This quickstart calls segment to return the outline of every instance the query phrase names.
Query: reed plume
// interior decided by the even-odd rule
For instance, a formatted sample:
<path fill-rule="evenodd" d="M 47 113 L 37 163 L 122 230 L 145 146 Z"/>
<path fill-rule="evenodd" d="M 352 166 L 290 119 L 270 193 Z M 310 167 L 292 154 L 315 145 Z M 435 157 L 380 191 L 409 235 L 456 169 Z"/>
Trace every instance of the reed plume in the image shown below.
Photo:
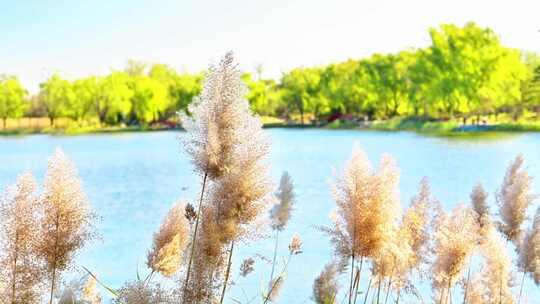
<path fill-rule="evenodd" d="M 432 281 L 432 285 L 435 291 L 435 300 L 439 303 L 447 303 L 451 297 L 451 289 L 461 274 L 467 261 L 468 261 L 478 241 L 478 227 L 475 214 L 473 210 L 460 204 L 452 210 L 451 215 L 443 212 L 437 220 L 435 236 L 434 252 L 435 258 L 431 271 L 433 276 Z"/>
<path fill-rule="evenodd" d="M 35 195 L 36 181 L 30 173 L 24 173 L 19 175 L 15 184 L 7 187 L 0 200 L 0 303 L 13 304 L 36 303 L 39 297 L 42 267 L 36 258 L 35 249 L 38 235 L 35 231 L 38 221 L 37 199 Z"/>
<path fill-rule="evenodd" d="M 536 197 L 530 193 L 532 179 L 523 167 L 524 160 L 522 156 L 518 155 L 508 167 L 502 184 L 496 197 L 499 205 L 499 212 L 502 221 L 499 224 L 499 228 L 504 235 L 518 247 L 523 233 L 521 226 L 526 219 L 527 215 L 527 210 Z"/>
<path fill-rule="evenodd" d="M 147 284 L 142 281 L 126 282 L 123 287 L 118 290 L 118 296 L 113 300 L 115 304 L 170 304 L 177 303 L 172 295 L 167 291 L 156 284 Z"/>
<path fill-rule="evenodd" d="M 147 259 L 147 265 L 152 271 L 152 273 L 156 272 L 168 277 L 174 275 L 177 271 L 180 264 L 183 252 L 187 244 L 188 232 L 188 223 L 184 213 L 185 209 L 184 204 L 179 202 L 174 205 L 169 211 L 158 232 L 154 234 L 153 248 L 148 252 Z"/>
<path fill-rule="evenodd" d="M 81 297 L 83 301 L 84 301 L 88 304 L 101 304 L 102 301 L 101 296 L 98 290 L 97 289 L 97 281 L 94 277 L 90 276 L 89 276 L 86 281 L 83 288 Z"/>
<path fill-rule="evenodd" d="M 62 274 L 71 264 L 76 253 L 90 240 L 95 236 L 93 225 L 96 216 L 91 210 L 74 165 L 61 150 L 57 149 L 49 160 L 47 171 L 44 183 L 44 191 L 40 200 L 42 211 L 40 238 L 37 247 L 37 253 L 45 263 L 50 281 L 50 299 L 48 303 L 52 304 L 54 293 Z"/>
<path fill-rule="evenodd" d="M 212 250 L 229 256 L 225 265 L 221 295 L 221 303 L 227 288 L 235 242 L 250 237 L 253 227 L 252 225 L 268 206 L 268 194 L 272 186 L 267 177 L 267 168 L 264 161 L 269 150 L 269 143 L 262 131 L 262 125 L 258 117 L 252 115 L 248 102 L 243 97 L 243 86 L 240 80 L 240 73 L 233 62 L 232 54 L 228 53 L 222 61 L 219 68 L 214 72 L 210 84 L 216 97 L 216 105 L 219 115 L 218 119 L 220 143 L 218 164 L 223 166 L 223 170 L 218 170 L 219 178 L 214 179 L 210 185 L 209 193 L 205 201 L 207 213 L 210 217 L 202 220 L 207 227 L 207 232 L 204 237 L 211 240 L 201 242 L 207 244 L 206 248 L 216 247 Z M 212 276 L 216 276 L 219 272 L 214 269 Z M 209 229 L 214 224 L 215 228 Z"/>
<path fill-rule="evenodd" d="M 277 202 L 270 211 L 271 226 L 275 233 L 275 242 L 272 266 L 270 277 L 270 281 L 272 281 L 274 274 L 277 255 L 277 251 L 279 242 L 279 235 L 281 231 L 283 231 L 289 220 L 294 203 L 294 188 L 292 179 L 288 172 L 284 171 L 281 177 L 278 190 L 275 195 Z"/>
<path fill-rule="evenodd" d="M 487 201 L 488 193 L 484 189 L 481 183 L 479 181 L 474 187 L 470 195 L 470 200 L 474 211 L 476 212 L 479 226 L 483 228 L 485 219 L 490 217 L 490 212 L 489 207 Z"/>
<path fill-rule="evenodd" d="M 487 226 L 484 238 L 485 240 L 481 243 L 480 250 L 486 261 L 483 277 L 485 282 L 483 286 L 486 286 L 486 299 L 492 299 L 498 303 L 514 303 L 513 296 L 511 289 L 513 287 L 512 283 L 511 260 L 506 251 L 505 241 L 502 239 L 494 225 L 489 222 L 485 224 Z"/>
<path fill-rule="evenodd" d="M 294 187 L 292 179 L 288 172 L 284 171 L 281 177 L 279 186 L 278 190 L 275 195 L 278 200 L 278 202 L 271 210 L 270 216 L 272 221 L 272 228 L 277 231 L 283 231 L 288 222 L 290 218 L 291 214 L 295 201 Z"/>
<path fill-rule="evenodd" d="M 183 143 L 186 151 L 200 174 L 205 175 L 214 180 L 219 178 L 233 168 L 237 142 L 245 135 L 243 128 L 251 121 L 245 117 L 249 112 L 249 104 L 243 99 L 245 88 L 240 81 L 240 73 L 234 60 L 232 52 L 228 52 L 222 59 L 218 66 L 210 65 L 206 74 L 202 92 L 200 96 L 195 97 L 188 110 L 192 115 L 180 114 L 183 128 L 188 132 L 187 136 Z"/>
<path fill-rule="evenodd" d="M 184 283 L 184 293 L 187 292 L 196 247 L 199 243 L 197 235 L 204 203 L 215 209 L 211 213 L 220 229 L 214 230 L 218 233 L 220 244 L 229 244 L 231 259 L 235 240 L 241 237 L 250 229 L 246 227 L 260 214 L 263 204 L 260 199 L 267 194 L 269 185 L 263 180 L 266 173 L 266 167 L 260 163 L 268 152 L 269 145 L 262 131 L 262 125 L 258 117 L 253 116 L 248 103 L 244 98 L 245 87 L 240 80 L 241 73 L 233 59 L 232 53 L 227 53 L 218 66 L 210 66 L 206 76 L 203 91 L 200 97 L 196 98 L 189 109 L 192 116 L 182 116 L 183 126 L 189 133 L 184 143 L 186 151 L 191 157 L 197 171 L 204 176 L 200 200 L 191 243 L 191 251 Z M 207 179 L 211 181 L 210 198 L 204 197 Z M 226 271 L 224 289 L 230 272 Z M 208 220 L 206 225 L 213 225 Z M 207 234 L 207 237 L 215 238 Z"/>
<path fill-rule="evenodd" d="M 523 273 L 520 285 L 519 300 L 521 299 L 525 276 L 527 273 L 531 276 L 536 285 L 540 285 L 540 206 L 536 211 L 531 228 L 527 231 L 518 251 L 518 268 Z"/>
<path fill-rule="evenodd" d="M 347 259 L 351 260 L 351 274 L 349 290 L 349 303 L 352 303 L 355 287 L 353 282 L 356 259 L 360 257 L 360 273 L 364 258 L 378 258 L 384 246 L 392 241 L 400 211 L 398 184 L 399 184 L 399 173 L 392 158 L 387 155 L 382 157 L 378 170 L 374 171 L 364 152 L 359 147 L 355 146 L 342 174 L 338 176 L 332 185 L 332 191 L 336 204 L 336 211 L 334 219 L 334 227 L 321 229 L 329 235 L 337 256 L 340 260 L 340 264 L 347 265 Z"/>
<path fill-rule="evenodd" d="M 245 259 L 242 263 L 240 267 L 240 276 L 245 277 L 247 277 L 250 273 L 254 271 L 255 260 L 254 259 L 250 257 L 250 258 Z"/>
<path fill-rule="evenodd" d="M 265 303 L 269 302 L 276 303 L 278 299 L 283 286 L 284 281 L 284 277 L 280 276 L 277 276 L 277 277 L 269 282 L 269 290 L 264 302 Z"/>
<path fill-rule="evenodd" d="M 312 289 L 313 290 L 313 294 L 312 298 L 315 303 L 320 304 L 332 304 L 336 303 L 336 299 L 339 288 L 338 275 L 339 277 L 339 266 L 334 263 L 326 264 L 324 268 L 314 281 Z"/>
<path fill-rule="evenodd" d="M 268 290 L 264 298 L 263 304 L 265 304 L 270 301 L 275 303 L 276 302 L 283 287 L 289 265 L 292 257 L 302 253 L 302 241 L 299 235 L 295 233 L 291 239 L 288 247 L 289 249 L 289 254 L 281 271 L 279 275 L 275 279 L 270 280 Z"/>
<path fill-rule="evenodd" d="M 409 290 L 412 284 L 408 278 L 413 269 L 419 269 L 422 263 L 427 262 L 429 239 L 429 229 L 431 222 L 431 211 L 437 202 L 432 196 L 429 183 L 427 178 L 423 178 L 420 183 L 417 195 L 414 196 L 409 207 L 403 215 L 400 226 L 392 230 L 392 238 L 384 245 L 378 258 L 374 260 L 372 272 L 377 278 L 377 283 L 381 283 L 383 278 L 388 278 L 387 293 L 386 299 L 393 288 L 400 295 L 402 289 Z"/>
<path fill-rule="evenodd" d="M 437 202 L 432 196 L 429 182 L 427 178 L 423 178 L 420 183 L 417 195 L 412 199 L 411 204 L 404 214 L 398 235 L 400 240 L 409 244 L 412 253 L 407 260 L 408 268 L 411 269 L 418 267 L 423 262 L 427 262 L 425 258 L 428 256 L 429 230 L 432 215 L 431 212 Z"/>
<path fill-rule="evenodd" d="M 89 275 L 79 279 L 75 279 L 65 286 L 63 291 L 57 304 L 101 304 L 102 299 L 97 288 L 97 281 L 93 276 Z"/>

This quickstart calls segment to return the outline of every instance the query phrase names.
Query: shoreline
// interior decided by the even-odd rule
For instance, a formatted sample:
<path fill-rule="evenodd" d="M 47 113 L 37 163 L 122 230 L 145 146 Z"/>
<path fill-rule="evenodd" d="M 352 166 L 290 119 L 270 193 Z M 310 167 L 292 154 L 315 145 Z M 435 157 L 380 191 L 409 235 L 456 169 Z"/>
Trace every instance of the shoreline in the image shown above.
<path fill-rule="evenodd" d="M 315 129 L 338 130 L 374 131 L 387 132 L 413 132 L 421 135 L 445 137 L 468 137 L 483 136 L 492 134 L 517 133 L 515 134 L 523 133 L 540 132 L 540 122 L 537 124 L 515 123 L 504 123 L 492 125 L 471 125 L 461 126 L 449 125 L 445 122 L 413 122 L 409 124 L 392 124 L 388 121 L 378 123 L 374 123 L 367 125 L 360 125 L 348 123 L 333 123 L 324 125 L 308 124 L 294 124 L 272 123 L 264 124 L 262 128 L 269 129 Z M 128 127 L 113 126 L 108 127 L 83 127 L 74 129 L 64 128 L 53 129 L 49 128 L 41 129 L 30 129 L 26 128 L 6 130 L 0 130 L 0 137 L 35 135 L 70 136 L 94 134 L 127 133 L 170 131 L 183 131 L 181 127 L 174 128 L 161 126 L 156 127 L 126 126 Z"/>

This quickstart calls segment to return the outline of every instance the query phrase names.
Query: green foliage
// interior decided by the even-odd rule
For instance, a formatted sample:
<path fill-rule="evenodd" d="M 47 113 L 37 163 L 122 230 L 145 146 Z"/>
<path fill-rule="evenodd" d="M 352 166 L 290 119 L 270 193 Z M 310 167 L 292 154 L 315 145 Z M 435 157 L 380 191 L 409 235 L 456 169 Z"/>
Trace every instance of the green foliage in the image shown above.
<path fill-rule="evenodd" d="M 0 76 L 0 117 L 3 121 L 3 129 L 7 128 L 6 127 L 6 120 L 9 118 L 17 118 L 22 116 L 27 106 L 25 99 L 27 92 L 22 86 L 19 81 L 16 77 L 8 76 Z"/>
<path fill-rule="evenodd" d="M 431 43 L 428 47 L 387 54 L 375 54 L 370 57 L 317 67 L 296 68 L 283 74 L 279 81 L 261 78 L 261 67 L 255 75 L 247 73 L 241 77 L 247 88 L 245 96 L 254 112 L 260 115 L 278 117 L 288 120 L 300 120 L 302 124 L 310 120 L 319 123 L 330 122 L 345 115 L 362 120 L 388 120 L 391 125 L 394 118 L 415 117 L 423 121 L 451 119 L 480 122 L 481 116 L 494 115 L 496 123 L 500 114 L 509 115 L 516 122 L 526 113 L 534 112 L 540 119 L 540 57 L 533 53 L 525 53 L 503 46 L 497 36 L 491 29 L 469 23 L 461 27 L 451 24 L 445 24 L 429 30 Z M 131 60 L 123 71 L 113 71 L 108 75 L 68 81 L 55 74 L 43 83 L 37 98 L 26 99 L 26 92 L 14 77 L 0 78 L 0 119 L 21 117 L 28 108 L 28 114 L 39 115 L 45 113 L 53 124 L 56 118 L 67 117 L 77 121 L 80 128 L 86 121 L 97 121 L 113 125 L 118 124 L 145 125 L 174 120 L 178 111 L 187 113 L 188 106 L 201 91 L 203 73 L 179 73 L 169 66 L 162 64 L 151 65 Z M 330 127 L 343 127 L 343 123 L 336 123 Z"/>
<path fill-rule="evenodd" d="M 61 78 L 58 74 L 54 74 L 48 79 L 40 85 L 41 88 L 39 96 L 40 100 L 43 105 L 52 126 L 54 125 L 54 120 L 59 117 L 65 116 L 72 111 L 69 107 L 74 104 L 75 95 L 71 83 L 67 80 Z"/>
<path fill-rule="evenodd" d="M 160 116 L 166 109 L 169 101 L 167 88 L 160 82 L 147 76 L 138 76 L 131 81 L 133 81 L 132 86 L 133 94 L 131 98 L 133 115 L 136 120 L 143 123 L 147 123 L 157 121 Z"/>

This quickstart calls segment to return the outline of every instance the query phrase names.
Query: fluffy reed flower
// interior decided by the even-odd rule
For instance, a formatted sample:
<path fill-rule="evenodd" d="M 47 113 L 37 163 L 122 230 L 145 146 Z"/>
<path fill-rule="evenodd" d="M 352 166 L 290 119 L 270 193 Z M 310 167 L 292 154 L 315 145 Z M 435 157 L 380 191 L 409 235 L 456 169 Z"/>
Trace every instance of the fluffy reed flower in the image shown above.
<path fill-rule="evenodd" d="M 432 284 L 437 296 L 444 297 L 448 297 L 451 288 L 461 274 L 464 266 L 473 252 L 473 250 L 477 243 L 478 227 L 475 215 L 473 210 L 460 204 L 454 208 L 450 215 L 443 212 L 437 220 L 435 239 L 434 253 L 436 258 L 432 266 L 432 273 L 433 277 Z M 438 298 L 437 302 L 442 302 Z"/>
<path fill-rule="evenodd" d="M 278 276 L 269 282 L 269 290 L 264 303 L 268 301 L 275 303 L 276 303 L 278 299 L 283 286 L 284 281 L 284 277 L 282 276 Z"/>
<path fill-rule="evenodd" d="M 289 247 L 289 251 L 291 255 L 296 255 L 301 253 L 302 242 L 299 235 L 298 234 L 294 234 L 288 247 Z"/>
<path fill-rule="evenodd" d="M 479 224 L 482 225 L 481 219 L 490 215 L 489 207 L 487 201 L 488 193 L 484 189 L 481 183 L 477 183 L 474 187 L 470 195 L 471 204 L 474 211 L 478 214 Z"/>
<path fill-rule="evenodd" d="M 294 204 L 294 188 L 292 179 L 288 172 L 284 171 L 281 177 L 279 186 L 278 190 L 275 195 L 278 200 L 278 204 L 274 205 L 274 206 L 271 210 L 270 216 L 272 221 L 272 229 L 282 231 L 285 227 L 290 218 L 292 209 Z"/>
<path fill-rule="evenodd" d="M 499 192 L 497 194 L 497 201 L 499 205 L 499 211 L 502 222 L 499 224 L 499 228 L 503 234 L 518 247 L 522 234 L 521 224 L 526 220 L 527 214 L 527 210 L 536 197 L 530 193 L 532 179 L 524 168 L 522 168 L 524 160 L 522 156 L 518 155 L 513 162 L 509 165 Z"/>
<path fill-rule="evenodd" d="M 338 278 L 339 274 L 339 266 L 334 263 L 328 263 L 314 281 L 313 286 L 313 294 L 312 299 L 318 304 L 332 304 L 336 303 L 336 298 L 339 288 Z"/>
<path fill-rule="evenodd" d="M 93 277 L 89 276 L 84 285 L 81 296 L 82 300 L 89 304 L 101 304 L 102 299 L 100 294 L 98 290 L 97 289 L 97 280 Z"/>
<path fill-rule="evenodd" d="M 532 227 L 526 233 L 522 243 L 519 249 L 518 266 L 522 272 L 530 274 L 536 284 L 540 286 L 540 206 L 536 212 L 533 222 Z"/>
<path fill-rule="evenodd" d="M 369 257 L 377 257 L 384 244 L 392 239 L 392 231 L 396 224 L 396 220 L 400 213 L 399 195 L 398 191 L 399 173 L 392 158 L 386 155 L 382 157 L 378 172 L 374 172 L 364 152 L 355 146 L 350 159 L 346 165 L 342 175 L 337 177 L 332 185 L 333 195 L 337 205 L 336 216 L 334 220 L 334 228 L 322 229 L 331 235 L 331 242 L 335 245 L 336 254 L 343 259 L 356 256 Z"/>
<path fill-rule="evenodd" d="M 485 288 L 482 276 L 483 276 L 483 273 L 477 273 L 471 280 L 468 287 L 467 297 L 466 295 L 465 303 L 474 304 L 482 304 L 489 303 L 489 298 L 486 302 L 486 288 Z"/>
<path fill-rule="evenodd" d="M 245 277 L 254 271 L 254 267 L 255 261 L 252 257 L 245 259 L 242 263 L 240 267 L 240 275 L 243 277 Z"/>
<path fill-rule="evenodd" d="M 76 279 L 71 281 L 64 289 L 61 295 L 58 304 L 101 304 L 101 297 L 97 288 L 97 282 L 92 276 L 87 276 L 80 279 Z"/>
<path fill-rule="evenodd" d="M 198 171 L 210 179 L 209 194 L 204 197 L 200 220 L 202 227 L 200 236 L 194 239 L 192 250 L 199 255 L 193 255 L 194 263 L 193 275 L 200 277 L 191 281 L 186 279 L 190 286 L 184 288 L 184 303 L 196 303 L 196 301 L 206 301 L 214 296 L 212 290 L 201 297 L 190 293 L 204 294 L 195 288 L 194 284 L 205 284 L 213 289 L 214 283 L 222 274 L 221 268 L 226 267 L 222 286 L 226 287 L 229 276 L 230 263 L 223 263 L 223 255 L 228 254 L 232 258 L 235 241 L 249 237 L 253 229 L 253 225 L 267 207 L 269 201 L 267 197 L 271 188 L 267 176 L 267 169 L 264 161 L 269 149 L 269 143 L 262 130 L 260 119 L 252 114 L 248 103 L 244 97 L 244 86 L 239 78 L 241 74 L 233 60 L 232 53 L 227 53 L 217 67 L 211 66 L 207 74 L 202 94 L 190 107 L 191 117 L 183 116 L 183 124 L 188 132 L 188 137 L 185 143 L 186 151 L 191 157 Z M 188 266 L 187 277 L 191 274 Z"/>
<path fill-rule="evenodd" d="M 489 223 L 488 222 L 484 236 L 485 239 L 480 247 L 481 252 L 486 261 L 483 278 L 484 278 L 486 289 L 485 299 L 496 299 L 498 303 L 514 303 L 513 299 L 514 297 L 511 290 L 512 286 L 512 274 L 511 269 L 512 265 L 511 260 L 506 251 L 505 241 L 500 236 L 493 224 Z"/>
<path fill-rule="evenodd" d="M 5 192 L 0 198 L 0 303 L 22 303 L 34 303 L 38 301 L 39 291 L 39 286 L 42 276 L 41 266 L 36 258 L 35 249 L 38 234 L 36 233 L 37 219 L 38 213 L 35 194 L 36 183 L 31 173 L 25 173 L 18 176 L 16 184 L 8 186 Z"/>
<path fill-rule="evenodd" d="M 148 252 L 147 259 L 147 265 L 153 272 L 157 272 L 165 276 L 169 277 L 176 273 L 180 264 L 183 252 L 187 244 L 188 232 L 188 224 L 184 212 L 185 208 L 183 203 L 176 203 L 169 211 L 158 232 L 154 234 L 154 240 L 152 249 Z"/>
<path fill-rule="evenodd" d="M 184 143 L 186 151 L 191 157 L 197 169 L 203 174 L 207 174 L 212 179 L 216 179 L 230 170 L 233 166 L 238 140 L 250 140 L 245 137 L 245 127 L 256 122 L 251 117 L 248 103 L 244 98 L 245 87 L 240 80 L 241 73 L 238 69 L 231 51 L 223 57 L 218 66 L 211 65 L 208 70 L 201 95 L 195 98 L 189 107 L 190 116 L 181 114 L 182 124 L 188 133 L 188 137 Z"/>
<path fill-rule="evenodd" d="M 398 234 L 399 238 L 398 242 L 405 242 L 409 244 L 411 252 L 411 256 L 408 257 L 407 262 L 410 269 L 417 267 L 423 260 L 424 262 L 427 255 L 427 244 L 429 240 L 430 211 L 436 203 L 436 200 L 432 197 L 429 182 L 427 178 L 423 178 L 420 183 L 417 195 L 412 199 L 410 207 L 406 211 L 403 217 L 399 232 Z"/>
<path fill-rule="evenodd" d="M 158 285 L 150 284 L 146 284 L 141 281 L 136 281 L 132 282 L 127 282 L 123 287 L 118 290 L 118 296 L 114 300 L 114 304 L 169 304 L 178 303 L 174 299 L 166 290 L 162 288 Z"/>
<path fill-rule="evenodd" d="M 220 232 L 217 224 L 215 208 L 208 206 L 204 206 L 201 215 L 201 224 L 199 236 L 196 240 L 195 253 L 193 257 L 193 269 L 192 278 L 189 282 L 189 288 L 185 289 L 182 294 L 183 303 L 195 304 L 198 303 L 213 303 L 216 297 L 216 290 L 219 284 L 216 283 L 223 274 L 224 256 L 225 250 L 223 245 L 220 240 Z"/>
<path fill-rule="evenodd" d="M 60 280 L 62 272 L 70 266 L 76 253 L 90 240 L 94 237 L 93 222 L 96 216 L 91 210 L 74 165 L 58 148 L 49 160 L 48 167 L 44 183 L 44 190 L 40 202 L 43 213 L 41 220 L 41 227 L 40 238 L 37 249 L 38 255 L 44 260 L 50 279 L 50 304 L 52 299 L 56 286 Z"/>

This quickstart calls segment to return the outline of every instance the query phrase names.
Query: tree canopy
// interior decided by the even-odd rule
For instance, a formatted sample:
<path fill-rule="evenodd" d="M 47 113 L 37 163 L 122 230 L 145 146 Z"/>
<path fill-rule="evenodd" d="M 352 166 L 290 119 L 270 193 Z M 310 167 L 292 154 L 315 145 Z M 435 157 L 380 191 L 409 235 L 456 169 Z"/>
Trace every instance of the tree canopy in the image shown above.
<path fill-rule="evenodd" d="M 246 98 L 250 103 L 253 111 L 260 115 L 286 118 L 299 117 L 302 122 L 307 121 L 306 114 L 320 122 L 336 116 L 347 115 L 369 119 L 387 119 L 398 116 L 411 116 L 429 119 L 446 119 L 459 116 L 465 120 L 482 115 L 506 112 L 517 118 L 526 111 L 533 111 L 540 117 L 540 56 L 506 47 L 491 29 L 469 23 L 462 26 L 445 24 L 429 29 L 430 46 L 387 54 L 374 54 L 369 57 L 321 66 L 296 68 L 282 74 L 279 80 L 261 78 L 262 67 L 258 67 L 255 74 L 246 73 L 241 77 L 246 86 Z M 175 118 L 178 112 L 186 112 L 193 98 L 201 92 L 203 73 L 178 72 L 165 64 L 148 64 L 131 60 L 123 71 L 113 71 L 107 75 L 88 77 L 71 81 L 55 74 L 41 84 L 37 97 L 29 96 L 16 77 L 4 76 L 0 78 L 0 117 L 4 120 L 25 115 L 30 110 L 32 114 L 44 112 L 53 125 L 57 117 L 67 117 L 79 122 L 94 118 L 102 124 L 150 124 Z"/>

